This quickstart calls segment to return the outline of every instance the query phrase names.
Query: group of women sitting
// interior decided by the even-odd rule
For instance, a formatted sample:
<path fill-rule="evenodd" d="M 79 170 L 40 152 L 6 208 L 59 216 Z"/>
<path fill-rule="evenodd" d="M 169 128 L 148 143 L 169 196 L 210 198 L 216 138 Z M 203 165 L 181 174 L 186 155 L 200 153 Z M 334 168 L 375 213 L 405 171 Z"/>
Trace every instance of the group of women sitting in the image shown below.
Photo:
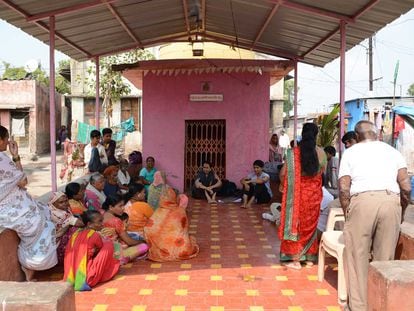
<path fill-rule="evenodd" d="M 186 213 L 188 198 L 184 195 L 177 195 L 176 191 L 166 184 L 164 175 L 160 172 L 154 173 L 154 182 L 149 185 L 147 195 L 143 184 L 134 182 L 128 184 L 128 192 L 123 195 L 120 188 L 115 192 L 105 193 L 108 184 L 115 185 L 117 171 L 112 167 L 108 167 L 110 174 L 103 173 L 108 177 L 96 173 L 91 176 L 89 184 L 85 187 L 76 183 L 71 183 L 66 186 L 66 193 L 58 192 L 54 193 L 49 203 L 53 221 L 58 229 L 58 257 L 60 262 L 64 262 L 65 279 L 73 284 L 76 290 L 88 290 L 96 284 L 110 279 L 118 270 L 119 266 L 135 260 L 147 257 L 151 260 L 161 262 L 183 260 L 195 257 L 199 253 L 199 248 L 194 238 L 188 235 L 188 219 Z M 86 258 L 87 265 L 81 265 Z M 145 200 L 148 195 L 148 204 Z"/>
<path fill-rule="evenodd" d="M 76 183 L 69 183 L 63 192 L 52 193 L 48 206 L 33 199 L 26 190 L 27 180 L 20 162 L 17 144 L 9 138 L 8 130 L 0 125 L 0 226 L 15 231 L 20 239 L 18 256 L 27 281 L 33 281 L 35 271 L 46 270 L 53 267 L 59 262 L 64 264 L 64 279 L 71 283 L 76 290 L 89 290 L 98 283 L 111 279 L 123 264 L 143 258 L 148 258 L 155 261 L 172 261 L 189 259 L 197 256 L 199 249 L 194 238 L 188 236 L 188 222 L 186 211 L 188 200 L 185 195 L 179 195 L 167 185 L 162 173 L 149 170 L 153 175 L 153 182 L 148 182 L 150 175 L 145 176 L 146 184 L 140 183 L 140 179 L 118 182 L 118 173 L 125 170 L 122 165 L 120 170 L 116 167 L 108 167 L 105 176 L 98 173 L 92 175 L 87 186 Z M 9 148 L 12 159 L 4 152 Z M 145 193 L 145 185 L 149 187 Z M 149 203 L 145 202 L 148 195 Z"/>

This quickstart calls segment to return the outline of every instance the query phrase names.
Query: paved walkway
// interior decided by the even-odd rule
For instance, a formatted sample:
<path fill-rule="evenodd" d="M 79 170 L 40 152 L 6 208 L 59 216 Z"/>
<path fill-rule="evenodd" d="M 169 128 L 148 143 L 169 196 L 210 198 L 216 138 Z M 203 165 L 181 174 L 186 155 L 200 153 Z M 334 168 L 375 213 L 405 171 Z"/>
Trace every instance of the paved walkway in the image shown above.
<path fill-rule="evenodd" d="M 328 281 L 317 282 L 317 267 L 305 268 L 299 271 L 287 269 L 279 264 L 278 256 L 280 243 L 276 234 L 276 227 L 269 222 L 261 219 L 261 213 L 268 208 L 260 206 L 247 210 L 240 209 L 239 204 L 225 204 L 210 208 L 206 203 L 198 201 L 190 201 L 189 213 L 190 217 L 190 233 L 196 236 L 200 247 L 199 257 L 187 261 L 166 263 L 157 263 L 149 261 L 142 261 L 124 266 L 114 280 L 98 286 L 90 292 L 75 293 L 77 310 L 130 310 L 134 311 L 149 310 L 252 310 L 287 310 L 291 311 L 310 310 L 323 310 L 328 311 L 341 310 L 337 303 L 336 272 L 332 270 L 335 265 L 328 267 L 327 275 Z M 60 273 L 51 275 L 55 279 L 62 278 Z"/>

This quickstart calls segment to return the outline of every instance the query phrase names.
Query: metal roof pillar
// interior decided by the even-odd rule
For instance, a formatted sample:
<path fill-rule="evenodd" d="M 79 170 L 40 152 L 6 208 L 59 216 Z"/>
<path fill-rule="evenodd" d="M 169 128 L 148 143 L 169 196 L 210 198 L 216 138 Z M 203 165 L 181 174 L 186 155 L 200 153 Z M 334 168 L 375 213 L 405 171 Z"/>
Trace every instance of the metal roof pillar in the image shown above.
<path fill-rule="evenodd" d="M 341 38 L 340 45 L 340 131 L 339 135 L 340 140 L 343 136 L 345 131 L 344 125 L 345 117 L 345 65 L 346 43 L 346 22 L 341 19 L 340 26 L 340 34 Z M 340 144 L 339 153 L 340 158 L 342 154 L 342 147 Z"/>
<path fill-rule="evenodd" d="M 294 61 L 294 77 L 295 75 L 294 84 L 294 133 L 293 137 L 294 141 L 294 146 L 297 146 L 297 138 L 298 114 L 297 108 L 298 104 L 298 95 L 297 97 L 298 89 L 298 62 L 296 58 Z"/>
<path fill-rule="evenodd" d="M 50 138 L 51 160 L 51 172 L 52 190 L 53 192 L 57 191 L 56 168 L 56 113 L 55 90 L 55 57 L 54 53 L 55 47 L 55 17 L 50 15 L 49 20 L 49 29 L 50 27 L 49 36 L 49 62 L 50 60 L 49 71 L 50 71 L 49 76 L 50 81 L 49 84 L 49 90 L 50 120 Z"/>
<path fill-rule="evenodd" d="M 95 56 L 96 72 L 96 76 L 95 78 L 96 82 L 95 89 L 96 87 L 95 110 L 95 125 L 97 130 L 99 130 L 100 126 L 100 93 L 99 86 L 100 82 L 99 78 L 100 68 L 100 63 L 99 56 Z"/>

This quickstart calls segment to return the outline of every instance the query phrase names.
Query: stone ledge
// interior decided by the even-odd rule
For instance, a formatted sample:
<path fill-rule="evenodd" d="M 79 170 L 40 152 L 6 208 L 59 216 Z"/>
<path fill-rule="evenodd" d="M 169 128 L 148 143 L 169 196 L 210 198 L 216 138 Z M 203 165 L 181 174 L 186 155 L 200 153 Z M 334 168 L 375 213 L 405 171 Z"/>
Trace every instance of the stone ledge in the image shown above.
<path fill-rule="evenodd" d="M 23 283 L 15 282 L 0 282 L 0 301 L 2 302 L 3 310 L 12 311 L 76 311 L 75 300 L 75 294 L 73 288 L 70 284 L 63 282 L 27 282 Z"/>
<path fill-rule="evenodd" d="M 398 260 L 396 261 L 382 261 L 372 262 L 369 267 L 368 280 L 368 310 L 383 311 L 399 310 L 400 311 L 410 311 L 414 310 L 414 298 L 411 293 L 414 293 L 414 260 L 408 260 L 404 261 Z"/>
<path fill-rule="evenodd" d="M 396 248 L 395 259 L 406 260 L 414 260 L 414 206 L 410 205 L 407 209 L 405 215 L 404 222 L 401 226 L 401 231 L 398 243 Z"/>

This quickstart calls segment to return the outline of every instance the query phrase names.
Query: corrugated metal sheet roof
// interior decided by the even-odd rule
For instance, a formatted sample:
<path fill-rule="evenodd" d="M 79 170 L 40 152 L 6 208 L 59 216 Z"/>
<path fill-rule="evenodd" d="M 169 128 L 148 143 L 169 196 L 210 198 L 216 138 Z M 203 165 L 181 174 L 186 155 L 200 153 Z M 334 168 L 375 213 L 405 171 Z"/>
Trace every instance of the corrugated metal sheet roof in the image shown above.
<path fill-rule="evenodd" d="M 57 34 L 56 49 L 77 60 L 85 60 L 95 56 L 109 54 L 136 47 L 144 47 L 176 41 L 188 40 L 188 36 L 198 33 L 206 40 L 215 40 L 221 43 L 252 49 L 259 52 L 287 58 L 296 58 L 301 61 L 315 65 L 322 66 L 339 56 L 340 37 L 339 32 L 339 18 L 348 19 L 347 36 L 347 50 L 357 44 L 414 7 L 414 0 L 292 0 L 113 0 L 91 1 L 71 0 L 60 1 L 48 0 L 0 0 L 0 18 L 5 20 L 42 41 L 48 43 L 48 14 L 56 10 L 56 28 Z M 27 20 L 39 14 L 43 17 L 35 22 Z"/>

